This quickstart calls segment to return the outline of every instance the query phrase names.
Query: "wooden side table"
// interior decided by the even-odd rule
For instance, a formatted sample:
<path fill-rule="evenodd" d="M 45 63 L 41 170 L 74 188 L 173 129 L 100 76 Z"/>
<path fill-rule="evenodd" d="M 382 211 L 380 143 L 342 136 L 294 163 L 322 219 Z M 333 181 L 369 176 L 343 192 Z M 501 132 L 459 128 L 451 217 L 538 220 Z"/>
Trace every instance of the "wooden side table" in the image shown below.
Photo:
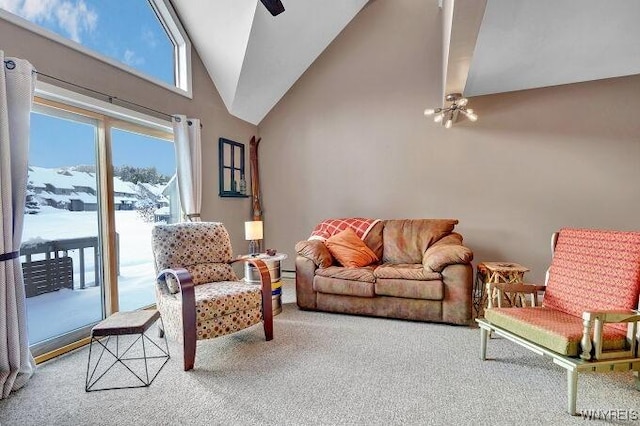
<path fill-rule="evenodd" d="M 491 284 L 496 283 L 514 283 L 523 282 L 525 273 L 531 270 L 530 269 L 517 263 L 509 262 L 482 262 L 477 265 L 476 278 L 473 291 L 473 306 L 476 312 L 477 317 L 481 316 L 485 305 L 489 297 L 493 300 L 497 297 L 497 292 L 492 291 Z M 507 301 L 514 306 L 517 297 L 512 300 Z"/>

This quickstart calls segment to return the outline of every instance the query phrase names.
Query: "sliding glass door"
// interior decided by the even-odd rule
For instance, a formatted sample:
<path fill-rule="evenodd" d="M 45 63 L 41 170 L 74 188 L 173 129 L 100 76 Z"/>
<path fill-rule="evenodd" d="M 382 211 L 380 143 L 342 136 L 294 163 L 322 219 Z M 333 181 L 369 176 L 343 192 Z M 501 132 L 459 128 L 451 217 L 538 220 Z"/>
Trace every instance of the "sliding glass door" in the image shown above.
<path fill-rule="evenodd" d="M 145 308 L 155 303 L 153 255 L 151 249 L 151 228 L 158 222 L 170 223 L 179 220 L 175 181 L 175 164 L 173 138 L 164 128 L 159 129 L 124 121 L 121 112 L 117 119 L 87 110 L 37 98 L 31 118 L 29 169 L 25 223 L 21 256 L 27 299 L 27 313 L 30 346 L 34 356 L 47 358 L 64 346 L 72 347 L 88 336 L 91 327 L 115 311 Z"/>
<path fill-rule="evenodd" d="M 30 343 L 36 354 L 70 343 L 85 334 L 89 327 L 104 318 L 99 203 L 99 181 L 97 177 L 97 163 L 98 122 L 93 118 L 40 105 L 32 112 L 28 180 L 28 190 L 21 256 L 27 301 L 27 313 Z"/>
<path fill-rule="evenodd" d="M 154 280 L 155 271 L 151 243 L 151 231 L 155 223 L 161 222 L 170 223 L 178 220 L 176 209 L 171 207 L 175 192 L 175 157 L 173 143 L 163 139 L 134 131 L 132 127 L 128 126 L 129 130 L 111 127 L 112 160 L 114 167 L 113 183 L 116 233 L 117 232 L 119 309 L 123 311 L 139 309 L 155 303 Z"/>

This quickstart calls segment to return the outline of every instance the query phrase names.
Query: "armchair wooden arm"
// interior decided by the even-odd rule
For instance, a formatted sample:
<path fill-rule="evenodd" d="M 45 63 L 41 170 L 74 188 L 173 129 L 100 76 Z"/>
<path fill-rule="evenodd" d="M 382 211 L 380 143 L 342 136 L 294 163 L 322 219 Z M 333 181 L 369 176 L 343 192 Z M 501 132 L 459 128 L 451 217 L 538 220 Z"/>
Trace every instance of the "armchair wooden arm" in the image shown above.
<path fill-rule="evenodd" d="M 504 293 L 515 293 L 521 300 L 523 306 L 525 306 L 526 302 L 524 295 L 529 293 L 531 296 L 531 306 L 538 306 L 538 292 L 544 292 L 547 286 L 539 285 L 523 283 L 487 283 L 488 305 L 488 309 L 493 307 L 494 292 L 497 292 L 497 297 L 498 307 L 502 307 L 501 304 Z"/>
<path fill-rule="evenodd" d="M 582 316 L 584 328 L 581 342 L 582 352 L 579 357 L 584 360 L 591 360 L 591 350 L 594 349 L 594 358 L 598 360 L 628 357 L 637 357 L 638 348 L 636 343 L 638 338 L 638 322 L 640 322 L 640 312 L 632 310 L 616 310 L 614 311 L 592 311 L 584 312 Z M 605 323 L 629 323 L 628 336 L 629 347 L 627 350 L 603 351 L 603 328 Z M 591 337 L 591 331 L 593 328 L 593 340 Z"/>
<path fill-rule="evenodd" d="M 273 316 L 271 279 L 269 271 L 264 261 L 254 258 L 238 258 L 230 261 L 229 263 L 232 264 L 236 262 L 241 262 L 248 263 L 257 268 L 260 274 L 262 298 L 262 310 L 266 340 L 269 341 L 273 339 Z"/>
<path fill-rule="evenodd" d="M 166 282 L 167 275 L 173 276 L 176 280 L 180 289 L 182 300 L 181 306 L 182 310 L 183 343 L 184 357 L 184 370 L 186 371 L 193 368 L 195 358 L 196 342 L 196 310 L 194 286 L 191 275 L 185 268 L 178 268 L 174 269 L 164 269 L 158 275 L 157 280 L 162 283 Z M 194 354 L 190 358 L 188 354 Z"/>

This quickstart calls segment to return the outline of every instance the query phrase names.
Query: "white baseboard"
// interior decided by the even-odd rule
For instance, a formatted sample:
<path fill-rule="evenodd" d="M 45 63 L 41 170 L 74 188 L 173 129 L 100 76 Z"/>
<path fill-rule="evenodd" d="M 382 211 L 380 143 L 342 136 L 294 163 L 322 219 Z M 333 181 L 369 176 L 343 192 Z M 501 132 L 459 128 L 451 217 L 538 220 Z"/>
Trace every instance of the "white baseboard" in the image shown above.
<path fill-rule="evenodd" d="M 283 270 L 282 270 L 281 274 L 282 278 L 287 279 L 295 279 L 295 271 Z"/>

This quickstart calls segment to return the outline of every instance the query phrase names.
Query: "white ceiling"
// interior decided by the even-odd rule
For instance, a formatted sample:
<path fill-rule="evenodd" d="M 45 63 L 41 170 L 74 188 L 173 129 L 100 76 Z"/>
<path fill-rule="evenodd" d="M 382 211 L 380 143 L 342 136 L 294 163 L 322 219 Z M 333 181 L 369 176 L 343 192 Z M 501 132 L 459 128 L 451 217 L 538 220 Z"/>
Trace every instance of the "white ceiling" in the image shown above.
<path fill-rule="evenodd" d="M 472 96 L 580 82 L 640 73 L 640 0 L 488 0 L 471 62 L 464 92 L 465 96 Z"/>
<path fill-rule="evenodd" d="M 640 0 L 430 0 L 429 5 L 443 17 L 443 93 L 463 92 L 466 97 L 615 77 L 640 73 Z M 286 11 L 275 17 L 271 16 L 259 0 L 173 0 L 174 5 L 230 114 L 257 125 L 320 54 L 365 5 L 369 0 L 282 0 Z"/>
<path fill-rule="evenodd" d="M 311 64 L 369 0 L 282 0 L 286 11 L 274 18 L 258 0 L 173 0 L 174 6 L 196 49 L 230 113 L 251 123 L 258 124 Z"/>

